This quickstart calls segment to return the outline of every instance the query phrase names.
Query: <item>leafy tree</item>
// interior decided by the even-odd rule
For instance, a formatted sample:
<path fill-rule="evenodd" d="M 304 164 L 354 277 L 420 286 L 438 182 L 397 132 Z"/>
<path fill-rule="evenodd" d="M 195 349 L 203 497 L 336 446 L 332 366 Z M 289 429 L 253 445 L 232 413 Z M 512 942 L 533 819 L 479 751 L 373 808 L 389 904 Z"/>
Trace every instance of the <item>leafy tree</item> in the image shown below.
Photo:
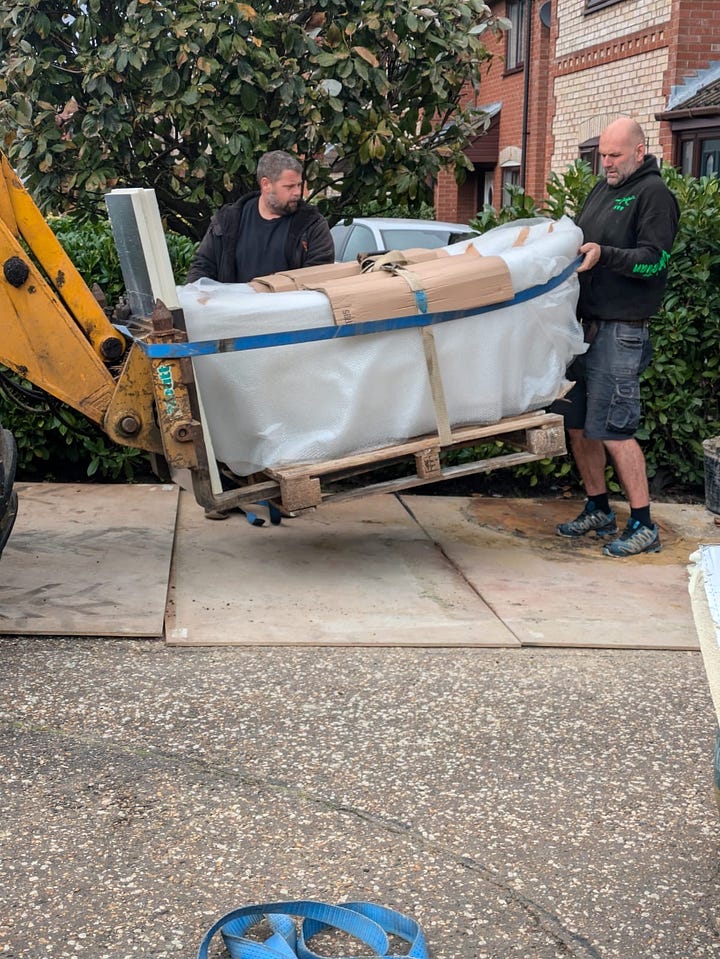
<path fill-rule="evenodd" d="M 459 107 L 466 83 L 477 87 L 489 55 L 482 39 L 485 32 L 502 26 L 482 0 L 298 0 L 259 0 L 254 4 L 224 0 L 133 0 L 125 4 L 109 0 L 6 0 L 0 11 L 0 124 L 11 160 L 44 211 L 61 212 L 71 209 L 91 217 L 102 203 L 103 194 L 117 185 L 153 187 L 170 229 L 196 239 L 203 234 L 213 210 L 253 188 L 257 158 L 268 149 L 287 149 L 303 157 L 307 188 L 325 214 L 335 220 L 380 197 L 402 207 L 430 199 L 433 179 L 441 167 L 456 165 L 460 178 L 469 164 L 461 149 L 488 121 L 480 110 Z"/>

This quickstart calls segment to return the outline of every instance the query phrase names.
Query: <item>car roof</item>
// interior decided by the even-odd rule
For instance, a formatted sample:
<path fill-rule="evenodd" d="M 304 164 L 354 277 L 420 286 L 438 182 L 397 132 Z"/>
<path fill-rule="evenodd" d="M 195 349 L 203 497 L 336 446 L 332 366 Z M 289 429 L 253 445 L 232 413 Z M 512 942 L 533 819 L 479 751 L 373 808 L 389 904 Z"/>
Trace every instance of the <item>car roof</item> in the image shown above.
<path fill-rule="evenodd" d="M 416 229 L 431 226 L 446 228 L 453 232 L 468 231 L 468 224 L 450 222 L 425 219 L 373 217 L 351 217 L 352 224 L 366 224 L 374 226 L 380 229 L 386 228 L 393 229 Z M 343 224 L 343 218 L 338 223 Z"/>

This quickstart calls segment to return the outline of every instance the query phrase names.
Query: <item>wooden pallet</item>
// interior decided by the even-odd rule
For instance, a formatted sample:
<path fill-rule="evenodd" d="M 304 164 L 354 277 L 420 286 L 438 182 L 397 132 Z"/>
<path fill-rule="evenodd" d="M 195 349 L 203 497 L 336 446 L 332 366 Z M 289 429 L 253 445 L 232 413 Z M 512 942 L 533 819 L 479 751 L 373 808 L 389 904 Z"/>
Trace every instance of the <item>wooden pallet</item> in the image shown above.
<path fill-rule="evenodd" d="M 481 473 L 564 454 L 566 450 L 563 416 L 538 411 L 500 420 L 491 424 L 461 427 L 451 431 L 451 443 L 441 445 L 437 434 L 414 438 L 400 444 L 318 463 L 295 465 L 265 470 L 263 474 L 278 484 L 282 506 L 290 512 L 317 506 L 331 499 L 335 501 L 381 492 L 393 492 L 425 484 Z M 440 453 L 474 446 L 493 441 L 502 441 L 518 451 L 453 466 L 442 466 Z M 333 489 L 340 481 L 381 468 L 414 460 L 415 473 L 392 480 L 367 484 L 354 488 Z"/>

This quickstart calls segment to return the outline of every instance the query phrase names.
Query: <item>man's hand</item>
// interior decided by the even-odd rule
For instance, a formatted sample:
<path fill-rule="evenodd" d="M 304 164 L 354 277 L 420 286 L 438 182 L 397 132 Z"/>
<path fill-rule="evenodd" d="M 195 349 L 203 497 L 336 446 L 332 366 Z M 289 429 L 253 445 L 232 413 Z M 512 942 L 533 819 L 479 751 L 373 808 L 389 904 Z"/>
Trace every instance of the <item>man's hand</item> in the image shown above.
<path fill-rule="evenodd" d="M 599 244 L 593 242 L 583 243 L 578 252 L 584 256 L 584 260 L 578 268 L 577 273 L 591 270 L 599 261 L 601 253 L 601 248 Z"/>

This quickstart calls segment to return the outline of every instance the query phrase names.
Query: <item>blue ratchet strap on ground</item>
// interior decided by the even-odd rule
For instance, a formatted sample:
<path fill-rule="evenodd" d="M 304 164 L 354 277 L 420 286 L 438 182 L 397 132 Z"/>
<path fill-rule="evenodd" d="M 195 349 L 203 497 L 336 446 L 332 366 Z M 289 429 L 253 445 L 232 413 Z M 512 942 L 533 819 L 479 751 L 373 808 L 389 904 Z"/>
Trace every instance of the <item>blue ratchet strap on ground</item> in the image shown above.
<path fill-rule="evenodd" d="M 414 920 L 394 910 L 368 902 L 349 902 L 336 905 L 310 900 L 299 900 L 245 906 L 229 912 L 214 923 L 206 933 L 198 950 L 197 959 L 207 959 L 211 940 L 219 932 L 232 959 L 322 959 L 306 945 L 318 933 L 327 929 L 341 930 L 359 941 L 372 951 L 373 956 L 390 959 L 388 935 L 396 936 L 410 945 L 406 955 L 414 959 L 429 959 L 429 954 L 422 930 Z M 265 919 L 273 933 L 262 942 L 247 937 L 246 933 Z M 295 923 L 295 917 L 302 919 L 299 930 Z"/>
<path fill-rule="evenodd" d="M 546 283 L 534 286 L 517 294 L 511 299 L 481 307 L 434 313 L 421 313 L 408 316 L 340 325 L 239 337 L 182 343 L 146 343 L 137 339 L 138 344 L 151 359 L 166 359 L 182 357 L 195 357 L 312 342 L 405 329 L 424 327 L 507 308 L 533 299 L 552 291 L 568 279 L 582 261 L 583 257 L 577 257 L 559 274 Z M 123 327 L 117 328 L 132 339 L 132 335 Z"/>

